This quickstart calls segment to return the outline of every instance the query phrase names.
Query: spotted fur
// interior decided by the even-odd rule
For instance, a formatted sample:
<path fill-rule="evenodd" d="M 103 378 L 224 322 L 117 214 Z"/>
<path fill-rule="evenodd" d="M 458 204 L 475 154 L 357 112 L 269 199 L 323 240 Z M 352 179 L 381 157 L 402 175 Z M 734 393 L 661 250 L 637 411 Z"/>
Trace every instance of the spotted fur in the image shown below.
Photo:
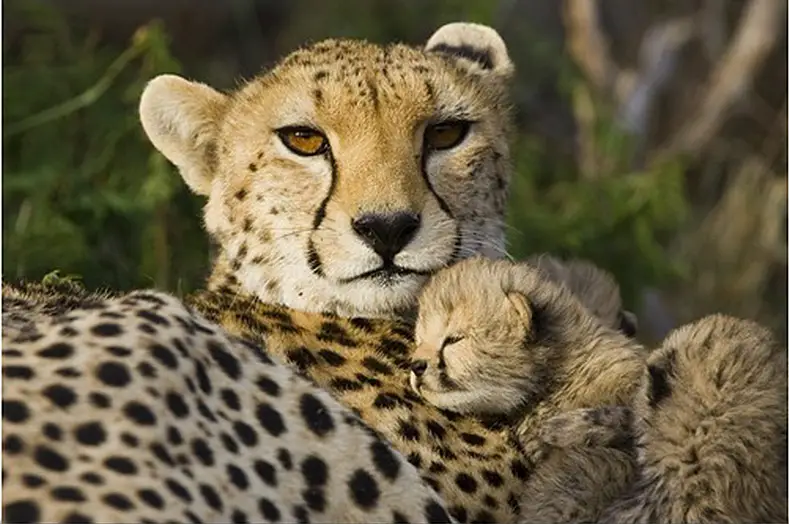
<path fill-rule="evenodd" d="M 260 346 L 226 334 L 174 298 L 161 292 L 139 291 L 114 297 L 55 292 L 5 286 L 3 292 L 3 516 L 5 522 L 451 522 L 443 502 L 407 461 L 345 407 L 270 356 Z M 28 320 L 6 330 L 9 318 Z"/>

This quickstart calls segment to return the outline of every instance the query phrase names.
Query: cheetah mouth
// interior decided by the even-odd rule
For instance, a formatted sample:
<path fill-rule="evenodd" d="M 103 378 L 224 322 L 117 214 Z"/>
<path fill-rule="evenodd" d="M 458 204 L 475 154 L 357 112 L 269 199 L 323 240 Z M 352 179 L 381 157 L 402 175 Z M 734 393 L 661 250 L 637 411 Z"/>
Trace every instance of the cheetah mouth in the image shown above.
<path fill-rule="evenodd" d="M 419 270 L 411 269 L 396 265 L 392 263 L 386 263 L 379 267 L 348 278 L 341 279 L 341 283 L 345 284 L 365 280 L 370 280 L 376 282 L 376 284 L 384 286 L 393 285 L 407 277 L 412 276 L 428 276 L 434 272 L 434 270 Z"/>

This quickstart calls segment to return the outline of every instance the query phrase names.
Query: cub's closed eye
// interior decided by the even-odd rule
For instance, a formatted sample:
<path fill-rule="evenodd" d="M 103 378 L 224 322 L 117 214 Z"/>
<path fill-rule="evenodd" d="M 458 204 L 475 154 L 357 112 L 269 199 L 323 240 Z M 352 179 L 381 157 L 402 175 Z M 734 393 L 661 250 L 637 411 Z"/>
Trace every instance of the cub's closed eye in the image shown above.
<path fill-rule="evenodd" d="M 277 135 L 286 147 L 295 153 L 301 156 L 312 156 L 321 154 L 327 151 L 329 145 L 328 140 L 324 134 L 319 131 L 308 127 L 299 126 L 297 127 L 287 127 L 276 130 Z"/>
<path fill-rule="evenodd" d="M 425 129 L 424 140 L 425 146 L 433 150 L 444 150 L 452 148 L 461 143 L 468 133 L 471 123 L 467 121 L 446 121 L 430 125 Z"/>
<path fill-rule="evenodd" d="M 466 337 L 460 336 L 449 336 L 444 339 L 444 340 L 442 344 L 442 349 L 446 347 L 459 342 L 463 340 Z"/>

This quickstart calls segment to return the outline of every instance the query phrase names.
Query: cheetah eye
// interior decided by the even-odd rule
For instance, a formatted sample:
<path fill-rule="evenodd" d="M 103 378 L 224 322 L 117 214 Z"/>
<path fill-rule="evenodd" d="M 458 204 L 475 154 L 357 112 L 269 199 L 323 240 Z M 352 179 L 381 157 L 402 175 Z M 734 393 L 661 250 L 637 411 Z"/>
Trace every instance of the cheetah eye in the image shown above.
<path fill-rule="evenodd" d="M 306 127 L 287 127 L 276 130 L 276 132 L 283 143 L 288 149 L 301 156 L 312 156 L 324 153 L 328 148 L 328 141 L 325 135 L 314 129 Z"/>
<path fill-rule="evenodd" d="M 433 150 L 444 150 L 452 148 L 458 145 L 466 136 L 470 127 L 470 122 L 466 121 L 446 121 L 428 126 L 425 131 L 424 140 L 426 146 Z"/>
<path fill-rule="evenodd" d="M 463 340 L 466 337 L 460 336 L 449 336 L 444 339 L 444 340 L 441 347 L 442 349 L 446 348 L 446 347 L 457 343 Z"/>

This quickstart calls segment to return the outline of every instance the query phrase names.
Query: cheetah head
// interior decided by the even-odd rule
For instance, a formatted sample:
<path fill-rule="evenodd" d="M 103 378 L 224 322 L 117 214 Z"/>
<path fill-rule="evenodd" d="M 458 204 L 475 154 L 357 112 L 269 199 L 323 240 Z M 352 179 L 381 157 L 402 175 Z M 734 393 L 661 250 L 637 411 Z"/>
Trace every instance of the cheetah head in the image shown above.
<path fill-rule="evenodd" d="M 295 51 L 273 68 L 229 94 L 169 74 L 151 80 L 140 99 L 140 118 L 151 143 L 177 167 L 190 189 L 206 198 L 205 227 L 221 249 L 209 286 L 227 285 L 272 302 L 307 311 L 326 311 L 344 315 L 387 316 L 412 308 L 427 277 L 439 269 L 476 253 L 498 258 L 504 251 L 503 219 L 509 180 L 509 110 L 507 85 L 513 69 L 503 41 L 493 29 L 475 24 L 455 23 L 441 27 L 422 49 L 400 44 L 382 46 L 356 40 L 327 40 Z"/>

